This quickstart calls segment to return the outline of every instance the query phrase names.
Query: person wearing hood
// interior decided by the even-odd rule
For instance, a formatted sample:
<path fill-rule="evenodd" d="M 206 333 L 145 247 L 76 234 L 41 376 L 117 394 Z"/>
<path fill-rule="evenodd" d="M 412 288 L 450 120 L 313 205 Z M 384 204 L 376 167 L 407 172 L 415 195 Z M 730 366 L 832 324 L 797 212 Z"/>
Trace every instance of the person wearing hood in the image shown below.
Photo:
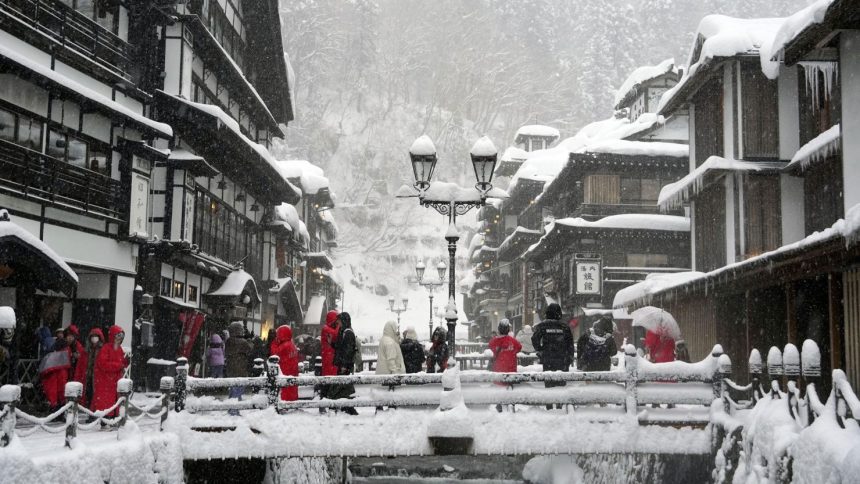
<path fill-rule="evenodd" d="M 113 325 L 108 329 L 108 341 L 98 352 L 94 367 L 93 390 L 93 397 L 91 406 L 93 410 L 102 410 L 112 407 L 117 400 L 117 384 L 129 362 L 121 345 L 124 339 L 125 334 L 119 326 Z M 115 410 L 109 415 L 115 415 Z"/>
<path fill-rule="evenodd" d="M 37 337 L 39 344 L 38 348 L 39 350 L 39 355 L 43 356 L 51 352 L 54 344 L 55 340 L 54 336 L 53 336 L 49 327 L 43 325 L 38 328 L 37 333 Z"/>
<path fill-rule="evenodd" d="M 321 341 L 322 373 L 323 376 L 333 376 L 337 374 L 337 368 L 334 363 L 335 351 L 335 347 L 340 330 L 338 314 L 337 310 L 330 310 L 326 316 L 326 322 L 321 331 Z"/>
<path fill-rule="evenodd" d="M 492 339 L 489 343 L 489 349 L 493 352 L 494 362 L 492 370 L 495 372 L 512 373 L 517 373 L 517 354 L 523 348 L 519 341 L 510 335 L 511 327 L 509 320 L 503 319 L 499 322 L 498 329 L 500 335 Z M 504 386 L 507 384 L 501 383 L 497 384 Z"/>
<path fill-rule="evenodd" d="M 80 332 L 78 328 L 75 324 L 70 324 L 63 333 L 66 340 L 70 361 L 70 368 L 69 381 L 73 381 L 83 383 L 86 375 L 86 368 L 87 364 L 85 348 L 80 341 Z"/>
<path fill-rule="evenodd" d="M 81 403 L 89 408 L 89 404 L 94 392 L 94 378 L 95 364 L 98 353 L 104 344 L 105 340 L 103 331 L 100 328 L 96 327 L 90 330 L 86 344 L 86 351 L 83 355 L 85 362 L 85 374 L 83 382 L 84 384 L 84 393 L 81 398 Z"/>
<path fill-rule="evenodd" d="M 447 331 L 442 326 L 438 326 L 433 332 L 431 339 L 431 346 L 427 360 L 427 373 L 443 372 L 447 369 L 449 353 L 449 349 L 447 343 Z"/>
<path fill-rule="evenodd" d="M 545 312 L 545 319 L 536 325 L 532 338 L 532 343 L 543 367 L 543 371 L 568 371 L 573 360 L 573 337 L 569 327 L 566 323 L 561 322 L 562 312 L 560 305 L 556 303 L 550 303 Z M 561 381 L 545 381 L 545 387 L 565 386 L 567 382 Z M 553 404 L 547 404 L 546 408 L 551 409 Z M 556 406 L 560 408 L 561 404 Z"/>
<path fill-rule="evenodd" d="M 531 325 L 526 325 L 516 334 L 516 339 L 522 346 L 522 353 L 534 353 L 535 349 L 532 342 L 533 331 Z"/>
<path fill-rule="evenodd" d="M 649 329 L 646 333 L 644 340 L 644 346 L 647 350 L 651 362 L 658 363 L 670 362 L 675 360 L 675 350 L 676 344 L 673 338 L 665 331 L 661 330 L 653 331 Z"/>
<path fill-rule="evenodd" d="M 349 375 L 353 373 L 354 367 L 354 357 L 357 351 L 356 337 L 351 326 L 351 316 L 346 311 L 339 314 L 340 326 L 340 332 L 336 341 L 334 361 L 338 375 Z M 342 398 L 349 398 L 356 392 L 353 384 L 344 384 L 331 386 L 328 393 L 329 398 L 335 399 Z M 345 407 L 341 409 L 346 413 L 352 415 L 357 415 L 357 411 L 352 407 Z"/>
<path fill-rule="evenodd" d="M 227 378 L 241 377 L 245 377 L 249 376 L 249 366 L 250 359 L 253 349 L 251 341 L 245 338 L 245 329 L 242 321 L 234 321 L 229 324 L 228 331 L 230 336 L 226 341 L 224 349 L 225 357 L 225 373 Z M 240 386 L 229 388 L 229 398 L 234 398 L 241 401 L 245 388 Z M 228 413 L 232 415 L 237 415 L 240 413 L 236 410 L 230 410 Z"/>
<path fill-rule="evenodd" d="M 609 371 L 611 368 L 611 357 L 617 353 L 617 346 L 613 337 L 614 326 L 612 322 L 609 318 L 604 317 L 594 323 L 591 329 L 585 334 L 581 336 L 577 342 L 577 350 L 578 358 L 577 365 L 581 371 Z"/>
<path fill-rule="evenodd" d="M 378 353 L 378 357 L 376 369 L 376 374 L 401 374 L 405 373 L 405 366 L 402 353 L 400 347 L 396 321 L 389 321 L 384 325 L 383 335 L 379 342 Z"/>
<path fill-rule="evenodd" d="M 213 333 L 210 337 L 210 342 L 209 347 L 207 350 L 207 362 L 210 372 L 210 377 L 215 378 L 224 378 L 224 367 L 225 361 L 224 344 L 222 338 L 217 333 Z"/>
<path fill-rule="evenodd" d="M 415 328 L 409 325 L 404 332 L 405 337 L 400 344 L 401 352 L 403 356 L 406 373 L 417 373 L 421 371 L 425 358 L 425 352 L 423 346 L 418 342 Z"/>
<path fill-rule="evenodd" d="M 277 328 L 275 337 L 271 347 L 273 351 L 272 354 L 278 356 L 280 369 L 282 374 L 290 376 L 298 376 L 299 370 L 299 352 L 292 339 L 292 329 L 287 325 L 283 325 Z M 288 386 L 281 389 L 280 399 L 286 401 L 294 401 L 298 400 L 298 386 Z"/>

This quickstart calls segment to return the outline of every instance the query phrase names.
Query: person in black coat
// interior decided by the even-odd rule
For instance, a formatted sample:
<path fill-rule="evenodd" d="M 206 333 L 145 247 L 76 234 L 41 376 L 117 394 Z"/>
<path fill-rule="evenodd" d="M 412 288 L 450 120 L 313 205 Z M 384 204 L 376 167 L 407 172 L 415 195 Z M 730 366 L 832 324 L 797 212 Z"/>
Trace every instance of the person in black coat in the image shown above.
<path fill-rule="evenodd" d="M 406 373 L 416 373 L 421 372 L 425 358 L 425 352 L 423 346 L 417 340 L 417 334 L 414 328 L 410 326 L 404 332 L 405 336 L 400 345 L 401 351 L 404 361 Z"/>
<path fill-rule="evenodd" d="M 449 354 L 449 350 L 446 339 L 447 335 L 447 331 L 443 327 L 439 326 L 433 332 L 431 339 L 432 346 L 431 346 L 427 360 L 427 373 L 443 373 L 447 368 Z"/>
<path fill-rule="evenodd" d="M 535 326 L 532 338 L 532 343 L 543 367 L 543 371 L 568 371 L 573 359 L 573 337 L 568 325 L 560 320 L 562 316 L 562 309 L 556 302 L 548 305 L 545 314 L 545 319 Z M 545 387 L 564 386 L 566 382 L 554 382 L 546 381 Z"/>
<path fill-rule="evenodd" d="M 580 337 L 577 342 L 577 352 L 578 356 L 577 365 L 580 370 L 585 371 L 609 371 L 611 368 L 611 357 L 617 353 L 617 346 L 613 337 L 613 333 L 614 327 L 611 319 L 604 317 L 594 323 L 591 329 Z"/>
<path fill-rule="evenodd" d="M 338 315 L 340 322 L 340 329 L 338 337 L 334 345 L 335 352 L 333 363 L 337 370 L 337 375 L 349 375 L 353 374 L 354 368 L 354 356 L 357 350 L 356 337 L 351 327 L 351 317 L 348 312 L 343 312 Z M 335 399 L 342 398 L 349 398 L 356 392 L 353 384 L 345 384 L 343 385 L 331 385 L 327 393 L 327 398 Z M 352 407 L 344 407 L 342 410 L 346 413 L 352 415 L 357 415 L 357 411 Z"/>

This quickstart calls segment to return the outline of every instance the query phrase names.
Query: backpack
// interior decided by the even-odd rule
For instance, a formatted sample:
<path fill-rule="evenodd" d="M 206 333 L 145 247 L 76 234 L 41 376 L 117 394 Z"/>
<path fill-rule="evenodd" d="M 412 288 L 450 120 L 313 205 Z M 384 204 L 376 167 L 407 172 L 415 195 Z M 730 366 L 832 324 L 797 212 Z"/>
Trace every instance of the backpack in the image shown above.
<path fill-rule="evenodd" d="M 605 342 L 602 344 L 596 343 L 590 336 L 587 341 L 583 352 L 582 359 L 583 364 L 588 365 L 608 359 L 610 356 L 608 350 L 608 346 Z"/>

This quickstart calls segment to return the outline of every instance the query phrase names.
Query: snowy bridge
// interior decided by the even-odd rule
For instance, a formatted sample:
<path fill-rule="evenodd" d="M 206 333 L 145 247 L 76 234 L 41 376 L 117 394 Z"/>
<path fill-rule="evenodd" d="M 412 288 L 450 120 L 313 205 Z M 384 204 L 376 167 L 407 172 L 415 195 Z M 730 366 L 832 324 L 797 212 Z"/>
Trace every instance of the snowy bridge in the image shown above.
<path fill-rule="evenodd" d="M 171 458 L 189 461 L 204 459 L 272 459 L 292 457 L 367 457 L 372 456 L 566 454 L 651 454 L 703 456 L 714 463 L 715 473 L 728 481 L 734 473 L 772 468 L 774 475 L 806 457 L 774 442 L 787 440 L 774 429 L 796 436 L 808 433 L 821 441 L 816 448 L 843 447 L 860 449 L 860 430 L 854 416 L 860 415 L 860 403 L 839 369 L 834 372 L 830 397 L 822 404 L 815 389 L 822 384 L 816 346 L 808 340 L 802 360 L 794 345 L 769 350 L 766 376 L 757 350 L 750 356 L 750 384 L 741 387 L 731 380 L 731 362 L 718 345 L 703 362 L 653 364 L 637 356 L 632 346 L 627 346 L 616 370 L 605 372 L 549 372 L 497 373 L 451 369 L 443 374 L 326 376 L 281 376 L 276 357 L 259 363 L 261 375 L 249 378 L 200 379 L 187 376 L 187 365 L 179 366 L 176 379 L 164 377 L 161 396 L 145 404 L 130 397 L 130 380 L 121 380 L 115 418 L 81 409 L 76 402 L 79 389 L 73 383 L 67 391 L 69 402 L 56 416 L 66 415 L 62 425 L 33 417 L 16 409 L 16 387 L 4 386 L 0 394 L 0 446 L 15 445 L 38 452 L 49 438 L 62 450 L 63 441 L 49 432 L 65 432 L 68 448 L 82 442 L 103 445 L 106 435 L 118 434 L 108 445 L 113 453 L 122 448 L 124 426 L 133 426 L 156 454 L 172 447 Z M 297 385 L 306 396 L 313 386 L 356 385 L 356 398 L 336 400 L 313 398 L 290 402 L 279 400 L 280 389 Z M 240 401 L 223 398 L 230 387 L 246 387 L 246 398 Z M 102 423 L 121 432 L 92 432 L 88 429 Z M 345 407 L 360 409 L 356 417 L 337 410 Z M 78 417 L 88 413 L 95 423 L 82 424 Z M 568 385 L 544 388 L 545 382 L 564 382 Z M 227 410 L 240 410 L 241 416 L 227 416 Z M 545 404 L 561 407 L 546 411 Z"/>

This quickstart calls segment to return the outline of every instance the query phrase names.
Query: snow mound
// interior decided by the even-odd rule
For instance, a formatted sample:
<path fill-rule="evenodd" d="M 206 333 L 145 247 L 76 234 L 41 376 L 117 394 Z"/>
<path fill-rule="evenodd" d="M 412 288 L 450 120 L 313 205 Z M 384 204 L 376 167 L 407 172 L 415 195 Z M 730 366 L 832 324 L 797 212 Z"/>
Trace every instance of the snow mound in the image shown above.
<path fill-rule="evenodd" d="M 410 153 L 414 155 L 425 156 L 436 155 L 436 150 L 435 146 L 429 136 L 425 135 L 422 135 L 414 141 L 409 150 Z"/>
<path fill-rule="evenodd" d="M 483 136 L 476 141 L 470 151 L 470 155 L 478 157 L 487 157 L 496 156 L 498 151 L 495 146 L 492 142 L 489 137 Z"/>

